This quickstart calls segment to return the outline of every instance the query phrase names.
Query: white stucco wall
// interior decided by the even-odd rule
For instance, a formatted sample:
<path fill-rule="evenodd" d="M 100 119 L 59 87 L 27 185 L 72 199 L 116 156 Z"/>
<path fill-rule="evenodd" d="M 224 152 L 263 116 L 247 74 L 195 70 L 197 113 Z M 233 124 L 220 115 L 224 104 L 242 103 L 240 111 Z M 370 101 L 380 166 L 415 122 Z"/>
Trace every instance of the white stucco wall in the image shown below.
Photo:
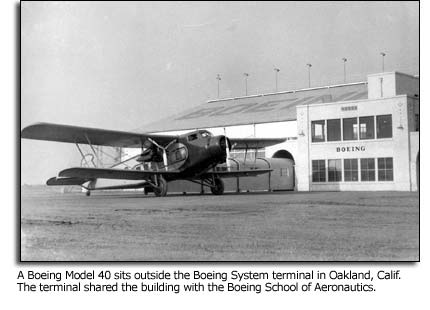
<path fill-rule="evenodd" d="M 407 191 L 411 190 L 411 182 L 410 159 L 408 114 L 407 95 L 387 98 L 324 104 L 316 104 L 308 106 L 297 107 L 298 119 L 298 151 L 300 156 L 296 162 L 296 171 L 298 175 L 298 190 L 304 191 L 325 190 L 392 190 Z M 339 119 L 364 116 L 374 116 L 392 114 L 392 138 L 377 139 L 375 129 L 375 138 L 370 140 L 336 141 L 311 143 L 311 122 L 315 120 Z M 376 181 L 360 181 L 360 160 L 358 160 L 359 168 L 359 182 L 312 182 L 312 170 L 311 166 L 312 160 L 325 160 L 327 165 L 327 159 L 343 159 L 350 158 L 374 158 L 377 168 L 377 158 L 383 157 L 393 157 L 394 181 L 379 181 L 376 170 Z M 339 151 L 343 147 L 350 147 L 350 151 Z M 358 147 L 361 151 L 351 151 L 352 147 Z M 342 109 L 342 107 L 355 107 L 351 109 Z M 327 127 L 325 126 L 325 137 L 327 137 Z"/>

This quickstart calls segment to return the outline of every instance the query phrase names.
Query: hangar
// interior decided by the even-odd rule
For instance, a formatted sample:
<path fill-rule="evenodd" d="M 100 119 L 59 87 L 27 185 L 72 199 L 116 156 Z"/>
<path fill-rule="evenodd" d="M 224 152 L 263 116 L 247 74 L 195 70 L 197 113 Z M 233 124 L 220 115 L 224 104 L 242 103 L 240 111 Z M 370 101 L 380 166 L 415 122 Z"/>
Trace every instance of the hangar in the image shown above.
<path fill-rule="evenodd" d="M 226 190 L 236 191 L 245 190 L 295 190 L 300 191 L 383 190 L 416 191 L 419 186 L 419 77 L 397 72 L 385 72 L 368 75 L 367 81 L 224 99 L 210 101 L 139 129 L 143 132 L 177 134 L 196 129 L 206 129 L 215 134 L 225 134 L 232 137 L 285 137 L 286 141 L 280 144 L 253 152 L 232 152 L 231 160 L 238 165 L 243 164 L 244 157 L 255 164 L 272 167 L 273 171 L 269 176 L 231 180 L 226 183 Z M 181 192 L 199 190 L 198 185 L 192 184 L 184 185 L 183 182 L 168 188 Z M 131 150 L 127 150 L 128 155 L 132 155 Z"/>

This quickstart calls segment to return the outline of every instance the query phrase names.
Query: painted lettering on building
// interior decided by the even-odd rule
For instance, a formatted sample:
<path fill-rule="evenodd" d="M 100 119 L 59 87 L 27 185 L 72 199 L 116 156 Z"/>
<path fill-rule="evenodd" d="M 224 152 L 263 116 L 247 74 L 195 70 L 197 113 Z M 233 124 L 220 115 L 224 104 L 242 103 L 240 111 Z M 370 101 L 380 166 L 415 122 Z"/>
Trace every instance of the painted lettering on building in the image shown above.
<path fill-rule="evenodd" d="M 357 110 L 357 106 L 355 105 L 353 106 L 347 106 L 341 107 L 341 111 L 350 111 Z"/>
<path fill-rule="evenodd" d="M 347 147 L 336 147 L 336 151 L 339 152 L 355 152 L 366 151 L 365 146 L 349 146 Z"/>

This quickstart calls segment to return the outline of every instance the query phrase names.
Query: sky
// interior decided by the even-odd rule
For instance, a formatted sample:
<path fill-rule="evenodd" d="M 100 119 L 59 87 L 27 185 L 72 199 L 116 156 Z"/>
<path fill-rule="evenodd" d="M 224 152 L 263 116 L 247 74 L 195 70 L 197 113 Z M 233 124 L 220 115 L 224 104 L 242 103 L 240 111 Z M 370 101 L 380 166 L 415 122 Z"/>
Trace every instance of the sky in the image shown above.
<path fill-rule="evenodd" d="M 343 83 L 343 57 L 347 58 L 346 69 L 348 82 L 365 81 L 368 74 L 380 72 L 382 65 L 380 52 L 385 52 L 385 71 L 399 71 L 410 74 L 419 74 L 419 2 L 242 2 L 238 3 L 188 2 L 157 3 L 143 2 L 21 2 L 21 128 L 37 122 L 45 122 L 130 131 L 217 97 L 217 74 L 221 75 L 220 98 L 242 96 L 245 92 L 244 72 L 248 73 L 248 95 L 275 91 L 275 67 L 279 68 L 278 87 L 280 91 L 308 87 L 307 63 L 311 63 L 311 86 L 320 86 Z M 64 168 L 79 165 L 80 159 L 74 145 L 21 139 L 21 184 L 41 184 Z"/>

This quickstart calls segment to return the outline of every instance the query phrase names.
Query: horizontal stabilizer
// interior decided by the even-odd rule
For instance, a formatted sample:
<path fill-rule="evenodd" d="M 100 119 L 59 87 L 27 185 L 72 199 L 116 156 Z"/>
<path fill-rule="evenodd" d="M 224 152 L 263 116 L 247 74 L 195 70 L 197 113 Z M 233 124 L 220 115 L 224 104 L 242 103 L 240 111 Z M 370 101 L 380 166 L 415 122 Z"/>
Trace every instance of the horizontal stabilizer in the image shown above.
<path fill-rule="evenodd" d="M 148 179 L 153 176 L 157 175 L 161 175 L 168 179 L 171 177 L 176 176 L 179 172 L 161 171 L 149 171 L 139 170 L 123 169 L 101 168 L 88 168 L 78 167 L 76 168 L 71 168 L 63 170 L 59 174 L 60 177 L 72 178 L 91 179 L 101 178 L 106 179 L 138 180 L 144 180 Z"/>
<path fill-rule="evenodd" d="M 73 177 L 65 178 L 61 178 L 53 177 L 48 180 L 47 180 L 46 184 L 50 186 L 59 186 L 64 185 L 62 186 L 69 185 L 81 185 L 89 180 L 86 179 Z"/>

